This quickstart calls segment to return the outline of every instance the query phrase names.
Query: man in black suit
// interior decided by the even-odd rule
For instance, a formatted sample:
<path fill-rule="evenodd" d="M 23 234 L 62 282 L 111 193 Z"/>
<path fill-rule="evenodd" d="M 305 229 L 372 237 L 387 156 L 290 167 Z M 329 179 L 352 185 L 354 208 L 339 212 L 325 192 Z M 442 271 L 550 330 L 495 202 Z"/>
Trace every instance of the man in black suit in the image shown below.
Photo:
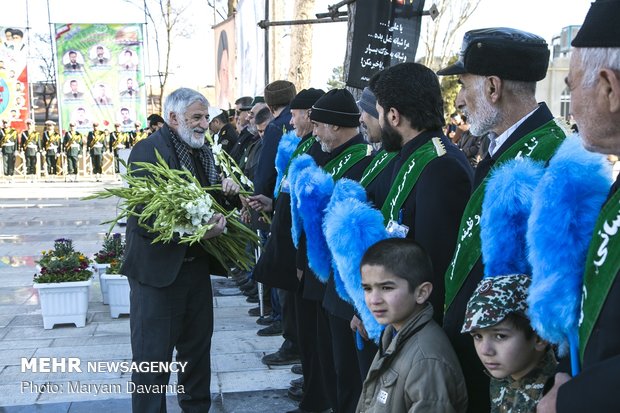
<path fill-rule="evenodd" d="M 178 374 L 178 386 L 183 386 L 182 392 L 178 389 L 178 402 L 183 412 L 208 412 L 211 403 L 210 392 L 210 350 L 213 325 L 212 291 L 210 274 L 221 274 L 214 264 L 211 256 L 198 244 L 190 246 L 172 241 L 168 243 L 151 243 L 156 235 L 139 226 L 134 216 L 127 221 L 125 260 L 121 271 L 128 276 L 131 289 L 131 332 L 133 362 L 171 362 L 174 348 L 178 351 L 175 360 L 188 363 Z M 195 90 L 181 88 L 170 94 L 164 103 L 164 126 L 148 138 L 138 142 L 131 152 L 129 163 L 142 162 L 156 163 L 156 150 L 172 169 L 187 168 L 204 186 L 219 184 L 220 180 L 210 148 L 204 144 L 204 134 L 208 127 L 208 100 Z M 163 394 L 133 392 L 132 397 L 133 413 L 166 412 L 165 390 L 171 374 L 150 372 L 146 373 L 135 372 L 132 376 L 133 383 L 163 390 Z M 218 213 L 211 221 L 215 226 L 205 234 L 205 239 L 216 237 L 225 230 L 226 218 Z M 221 182 L 225 196 L 236 194 L 239 189 L 230 178 Z"/>
<path fill-rule="evenodd" d="M 480 250 L 480 218 L 482 214 L 482 200 L 490 194 L 485 193 L 487 176 L 502 163 L 518 156 L 528 157 L 545 162 L 550 158 L 565 137 L 565 131 L 554 121 L 551 113 L 544 103 L 538 104 L 535 98 L 536 81 L 545 78 L 549 59 L 549 50 L 546 41 L 537 35 L 510 28 L 489 28 L 469 31 L 464 36 L 460 59 L 452 65 L 439 71 L 438 75 L 458 75 L 461 88 L 456 100 L 457 109 L 466 115 L 470 123 L 470 132 L 478 137 L 488 134 L 490 140 L 489 153 L 477 166 L 474 176 L 473 193 L 465 209 L 458 234 L 455 252 L 445 274 L 444 328 L 459 358 L 466 381 L 469 399 L 468 412 L 483 413 L 490 410 L 489 391 L 489 378 L 476 354 L 471 337 L 461 334 L 466 304 L 484 273 Z"/>
<path fill-rule="evenodd" d="M 537 413 L 576 413 L 581 412 L 614 413 L 620 411 L 620 399 L 617 394 L 620 365 L 620 266 L 618 251 L 617 217 L 620 213 L 618 206 L 620 179 L 617 179 L 599 215 L 597 226 L 591 239 L 584 278 L 583 295 L 579 346 L 582 370 L 577 376 L 572 378 L 564 373 L 558 373 L 555 378 L 555 385 L 539 403 Z M 573 49 L 567 81 L 572 96 L 571 111 L 576 121 L 586 149 L 603 154 L 620 155 L 620 28 L 611 17 L 620 15 L 620 0 L 602 1 L 593 2 L 584 22 L 572 43 Z"/>

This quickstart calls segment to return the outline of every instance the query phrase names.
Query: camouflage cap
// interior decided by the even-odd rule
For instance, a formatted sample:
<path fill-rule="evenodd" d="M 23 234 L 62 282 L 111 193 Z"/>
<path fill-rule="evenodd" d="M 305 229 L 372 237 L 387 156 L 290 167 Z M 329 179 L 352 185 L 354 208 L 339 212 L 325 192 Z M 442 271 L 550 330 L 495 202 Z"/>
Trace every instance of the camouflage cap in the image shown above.
<path fill-rule="evenodd" d="M 465 318 L 461 333 L 467 333 L 476 329 L 481 329 L 493 326 L 502 321 L 505 317 L 511 313 L 520 313 L 524 315 L 527 309 L 527 297 L 528 289 L 531 283 L 531 277 L 524 274 L 514 274 L 508 275 L 491 277 L 481 280 L 471 297 L 466 307 Z"/>

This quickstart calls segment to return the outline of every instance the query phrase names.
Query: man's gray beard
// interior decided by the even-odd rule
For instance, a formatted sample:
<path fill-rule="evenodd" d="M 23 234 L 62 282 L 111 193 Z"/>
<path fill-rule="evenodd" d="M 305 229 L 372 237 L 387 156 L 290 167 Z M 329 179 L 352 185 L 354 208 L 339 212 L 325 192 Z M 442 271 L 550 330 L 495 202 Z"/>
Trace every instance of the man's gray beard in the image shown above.
<path fill-rule="evenodd" d="M 476 136 L 482 136 L 493 130 L 502 120 L 502 113 L 495 107 L 482 98 L 479 97 L 477 112 L 474 116 L 467 110 L 463 111 L 467 118 L 470 125 L 470 133 Z"/>
<path fill-rule="evenodd" d="M 202 147 L 205 142 L 204 137 L 197 138 L 194 134 L 194 130 L 199 132 L 202 131 L 203 136 L 205 131 L 200 128 L 190 129 L 183 120 L 179 124 L 177 132 L 182 141 L 192 148 L 197 149 Z"/>
<path fill-rule="evenodd" d="M 255 124 L 249 123 L 247 127 L 247 129 L 252 135 L 256 135 L 258 132 L 257 126 Z"/>
<path fill-rule="evenodd" d="M 321 150 L 326 153 L 331 153 L 331 149 L 324 143 L 320 141 Z"/>

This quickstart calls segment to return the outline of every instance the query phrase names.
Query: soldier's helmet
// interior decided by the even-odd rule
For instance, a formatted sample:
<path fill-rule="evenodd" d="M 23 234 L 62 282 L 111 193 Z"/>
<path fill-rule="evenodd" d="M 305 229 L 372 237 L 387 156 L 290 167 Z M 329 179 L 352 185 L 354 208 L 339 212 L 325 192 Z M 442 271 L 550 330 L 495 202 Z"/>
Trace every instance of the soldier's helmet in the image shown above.
<path fill-rule="evenodd" d="M 481 329 L 494 326 L 499 323 L 507 316 L 512 313 L 516 313 L 526 317 L 527 305 L 527 297 L 528 289 L 531 283 L 531 277 L 524 274 L 514 274 L 484 278 L 478 285 L 467 305 L 465 315 L 465 320 L 462 328 L 461 333 L 467 333 L 473 330 Z"/>

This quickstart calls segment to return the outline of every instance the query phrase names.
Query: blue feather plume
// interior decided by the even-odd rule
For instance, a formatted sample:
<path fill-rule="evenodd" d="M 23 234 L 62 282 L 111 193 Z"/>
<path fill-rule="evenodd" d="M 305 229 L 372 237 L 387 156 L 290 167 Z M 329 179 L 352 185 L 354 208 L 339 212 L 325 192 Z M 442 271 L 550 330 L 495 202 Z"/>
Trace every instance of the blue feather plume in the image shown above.
<path fill-rule="evenodd" d="M 332 196 L 326 210 L 329 211 L 337 202 L 344 201 L 351 199 L 356 199 L 362 202 L 367 202 L 367 195 L 365 189 L 359 182 L 346 178 L 342 178 L 336 182 Z M 333 275 L 336 291 L 341 298 L 351 304 L 354 304 L 347 291 L 334 260 L 332 266 L 334 273 Z M 324 232 L 326 231 L 324 219 Z"/>
<path fill-rule="evenodd" d="M 482 257 L 485 269 L 485 277 L 489 277 L 513 274 L 526 274 L 531 275 L 531 266 L 527 260 L 526 237 L 528 218 L 531 212 L 533 193 L 544 172 L 544 165 L 529 158 L 519 158 L 507 162 L 493 172 L 488 181 L 485 191 L 480 224 Z"/>
<path fill-rule="evenodd" d="M 295 181 L 295 185 L 292 190 L 296 195 L 298 210 L 302 223 L 307 242 L 307 254 L 309 266 L 321 282 L 326 283 L 330 277 L 332 259 L 322 229 L 324 214 L 334 188 L 334 182 L 332 176 L 317 166 L 306 168 L 299 173 Z"/>
<path fill-rule="evenodd" d="M 357 199 L 347 198 L 330 204 L 323 223 L 323 229 L 339 275 L 342 280 L 347 293 L 361 318 L 370 338 L 377 343 L 384 327 L 378 323 L 366 305 L 364 294 L 361 284 L 360 264 L 363 255 L 368 248 L 375 243 L 388 237 L 383 221 L 383 217 L 379 211 L 370 207 L 367 203 Z"/>
<path fill-rule="evenodd" d="M 584 269 L 587 251 L 597 217 L 606 198 L 611 182 L 611 172 L 608 164 L 603 156 L 587 152 L 578 137 L 572 136 L 566 139 L 550 162 L 534 195 L 532 213 L 529 220 L 527 238 L 529 249 L 529 257 L 533 270 L 532 284 L 528 294 L 529 316 L 532 326 L 541 337 L 559 346 L 560 355 L 566 354 L 569 347 L 578 346 L 578 325 Z"/>
<path fill-rule="evenodd" d="M 301 139 L 296 134 L 294 130 L 290 130 L 282 136 L 278 145 L 275 161 L 275 167 L 277 172 L 277 176 L 274 193 L 275 198 L 278 194 L 283 176 L 294 152 L 301 141 Z"/>
<path fill-rule="evenodd" d="M 290 196 L 291 216 L 292 220 L 291 233 L 293 243 L 296 249 L 298 247 L 299 239 L 302 232 L 302 222 L 298 212 L 298 204 L 299 202 L 296 195 L 293 190 L 300 172 L 306 168 L 312 166 L 316 167 L 316 163 L 310 155 L 305 154 L 298 157 L 291 162 L 288 173 L 289 188 L 291 189 Z"/>

